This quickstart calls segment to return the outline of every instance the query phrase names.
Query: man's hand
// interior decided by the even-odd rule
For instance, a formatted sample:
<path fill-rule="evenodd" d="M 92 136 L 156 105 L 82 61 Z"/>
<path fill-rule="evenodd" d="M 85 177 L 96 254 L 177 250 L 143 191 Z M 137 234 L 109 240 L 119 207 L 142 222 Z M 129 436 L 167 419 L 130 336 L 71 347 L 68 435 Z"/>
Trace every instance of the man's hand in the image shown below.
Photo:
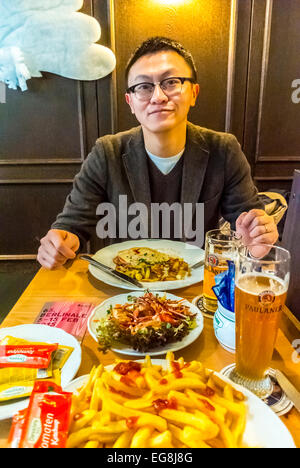
<path fill-rule="evenodd" d="M 259 258 L 268 253 L 263 245 L 268 244 L 274 244 L 278 239 L 278 232 L 277 227 L 272 216 L 267 215 L 264 210 L 257 209 L 253 209 L 248 212 L 241 213 L 236 222 L 236 232 L 241 235 L 243 244 L 248 247 L 252 245 L 258 245 L 262 247 L 249 248 L 252 255 Z"/>
<path fill-rule="evenodd" d="M 41 244 L 38 250 L 37 260 L 38 260 L 40 264 L 48 269 L 54 269 L 61 266 L 69 259 L 74 259 L 76 256 L 76 252 L 80 245 L 79 237 L 72 233 L 62 230 L 52 229 L 40 240 Z"/>

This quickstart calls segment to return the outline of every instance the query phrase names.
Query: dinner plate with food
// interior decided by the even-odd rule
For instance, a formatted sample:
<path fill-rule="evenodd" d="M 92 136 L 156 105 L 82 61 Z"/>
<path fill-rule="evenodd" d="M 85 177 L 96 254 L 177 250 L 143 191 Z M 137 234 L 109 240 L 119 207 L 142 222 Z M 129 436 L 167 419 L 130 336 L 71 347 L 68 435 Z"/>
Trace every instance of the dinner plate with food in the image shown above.
<path fill-rule="evenodd" d="M 293 438 L 284 424 L 266 404 L 251 392 L 233 383 L 218 373 L 204 367 L 199 361 L 185 362 L 182 357 L 175 361 L 173 353 L 167 353 L 166 359 L 151 359 L 148 355 L 143 361 L 118 361 L 107 367 L 100 365 L 92 369 L 90 374 L 79 377 L 65 387 L 66 391 L 73 392 L 70 427 L 66 447 L 72 448 L 168 448 L 295 448 Z"/>
<path fill-rule="evenodd" d="M 122 274 L 139 282 L 143 288 L 151 290 L 170 290 L 185 287 L 203 281 L 203 265 L 197 268 L 193 267 L 204 260 L 204 250 L 196 246 L 177 241 L 154 239 L 147 239 L 145 240 L 135 240 L 111 245 L 104 248 L 95 253 L 92 258 Z M 90 264 L 89 271 L 93 276 L 109 285 L 125 289 L 140 289 L 139 287 L 125 282 Z"/>
<path fill-rule="evenodd" d="M 154 356 L 164 354 L 168 351 L 174 351 L 184 348 L 196 340 L 203 330 L 203 316 L 197 307 L 186 300 L 169 293 L 149 291 L 134 291 L 109 298 L 95 308 L 88 322 L 88 330 L 103 352 L 110 349 L 118 353 L 134 356 L 143 356 L 147 354 Z"/>

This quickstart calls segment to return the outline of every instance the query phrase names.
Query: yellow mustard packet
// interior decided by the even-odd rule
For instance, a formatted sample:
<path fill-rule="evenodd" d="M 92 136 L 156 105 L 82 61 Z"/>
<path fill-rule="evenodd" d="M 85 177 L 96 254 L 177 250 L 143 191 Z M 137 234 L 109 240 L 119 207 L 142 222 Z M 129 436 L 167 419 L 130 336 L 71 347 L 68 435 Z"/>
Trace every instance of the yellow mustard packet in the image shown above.
<path fill-rule="evenodd" d="M 14 399 L 18 399 L 30 396 L 34 386 L 35 380 L 30 381 L 21 381 L 12 383 L 8 383 L 0 385 L 0 402 L 6 401 Z M 61 384 L 61 374 L 59 369 L 53 370 L 53 374 L 50 378 L 44 379 L 40 379 L 46 381 L 53 382 L 60 386 Z"/>
<path fill-rule="evenodd" d="M 47 369 L 25 368 L 12 367 L 0 368 L 0 386 L 4 384 L 11 384 L 17 382 L 22 382 L 31 381 L 39 379 L 46 379 L 51 377 L 53 373 L 53 367 L 51 361 Z"/>

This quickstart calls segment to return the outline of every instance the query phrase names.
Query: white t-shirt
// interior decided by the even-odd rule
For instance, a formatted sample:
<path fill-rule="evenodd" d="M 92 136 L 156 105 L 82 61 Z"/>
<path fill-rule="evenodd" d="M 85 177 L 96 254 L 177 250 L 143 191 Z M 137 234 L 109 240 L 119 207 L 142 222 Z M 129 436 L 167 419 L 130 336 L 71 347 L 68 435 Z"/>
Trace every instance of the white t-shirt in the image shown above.
<path fill-rule="evenodd" d="M 181 152 L 174 156 L 165 158 L 160 157 L 156 156 L 151 153 L 146 149 L 146 151 L 150 158 L 160 171 L 165 175 L 169 173 L 175 166 L 184 152 L 185 148 L 181 151 Z"/>

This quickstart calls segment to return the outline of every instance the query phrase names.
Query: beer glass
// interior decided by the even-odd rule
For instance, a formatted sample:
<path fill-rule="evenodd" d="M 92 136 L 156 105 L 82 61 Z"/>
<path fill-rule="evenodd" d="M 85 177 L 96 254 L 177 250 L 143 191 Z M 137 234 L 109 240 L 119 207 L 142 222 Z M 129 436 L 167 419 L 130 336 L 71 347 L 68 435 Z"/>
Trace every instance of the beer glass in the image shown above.
<path fill-rule="evenodd" d="M 227 270 L 228 268 L 227 260 L 234 260 L 237 252 L 237 248 L 240 244 L 239 237 L 236 232 L 230 230 L 226 231 L 218 230 L 214 230 L 208 231 L 206 235 L 205 248 L 205 262 L 204 269 L 203 292 L 203 306 L 210 312 L 215 312 L 217 309 L 217 299 L 212 289 L 215 284 L 215 276 Z"/>
<path fill-rule="evenodd" d="M 281 316 L 284 306 L 288 288 L 290 272 L 290 255 L 288 251 L 278 246 L 251 246 L 251 251 L 244 246 L 239 247 L 236 261 L 235 292 L 236 338 L 236 365 L 230 375 L 230 379 L 247 388 L 261 398 L 265 398 L 272 393 L 272 383 L 267 371 L 271 362 Z M 251 252 L 259 253 L 260 258 L 253 257 Z"/>

